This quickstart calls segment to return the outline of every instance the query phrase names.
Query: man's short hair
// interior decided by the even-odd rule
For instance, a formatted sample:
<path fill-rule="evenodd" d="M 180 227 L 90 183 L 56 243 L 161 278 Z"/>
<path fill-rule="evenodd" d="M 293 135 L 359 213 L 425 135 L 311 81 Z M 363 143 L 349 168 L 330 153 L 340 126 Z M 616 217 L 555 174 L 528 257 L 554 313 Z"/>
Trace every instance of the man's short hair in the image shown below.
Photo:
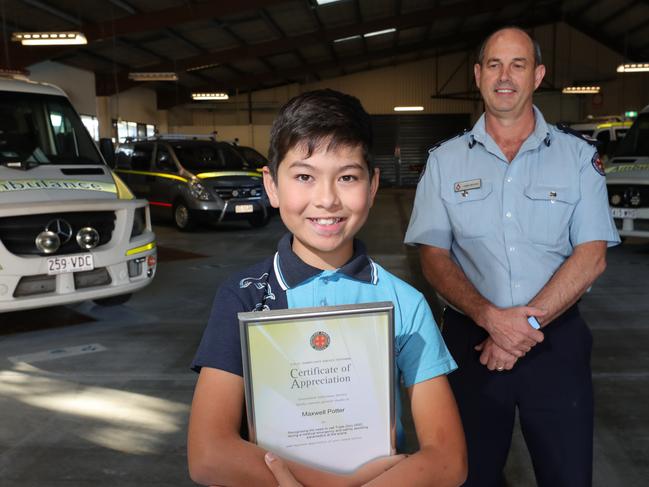
<path fill-rule="evenodd" d="M 279 164 L 290 150 L 297 146 L 304 146 L 308 158 L 325 143 L 324 150 L 334 150 L 339 146 L 361 147 L 371 177 L 373 173 L 373 166 L 371 154 L 372 138 L 371 119 L 357 98 L 331 89 L 322 89 L 303 93 L 293 98 L 282 106 L 272 126 L 269 153 L 269 167 L 272 177 L 276 178 Z"/>
<path fill-rule="evenodd" d="M 516 26 L 507 26 L 498 29 L 490 34 L 482 43 L 479 50 L 478 57 L 478 64 L 482 65 L 484 60 L 485 49 L 487 44 L 492 37 L 502 31 L 507 30 L 516 30 L 522 33 L 529 38 L 531 42 L 533 47 L 535 66 L 538 66 L 542 64 L 542 58 L 541 49 L 539 44 L 531 35 L 521 28 Z"/>

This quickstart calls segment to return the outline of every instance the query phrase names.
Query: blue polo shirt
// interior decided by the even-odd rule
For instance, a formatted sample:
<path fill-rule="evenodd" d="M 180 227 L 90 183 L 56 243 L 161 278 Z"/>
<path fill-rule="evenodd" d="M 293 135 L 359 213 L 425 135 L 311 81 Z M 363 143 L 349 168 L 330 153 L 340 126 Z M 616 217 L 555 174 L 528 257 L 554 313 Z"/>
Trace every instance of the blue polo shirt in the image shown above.
<path fill-rule="evenodd" d="M 486 130 L 484 114 L 476 123 L 473 129 L 431 151 L 425 171 L 418 185 L 413 211 L 405 239 L 407 244 L 421 244 L 448 249 L 469 280 L 484 297 L 501 308 L 527 304 L 540 291 L 579 244 L 597 240 L 606 241 L 610 247 L 620 242 L 609 208 L 604 176 L 594 147 L 582 139 L 546 123 L 540 111 L 534 106 L 535 129 L 522 145 L 514 159 L 510 163 Z"/>
<path fill-rule="evenodd" d="M 243 376 L 238 312 L 391 301 L 394 306 L 395 352 L 395 377 L 407 387 L 452 371 L 457 367 L 442 339 L 427 302 L 421 293 L 374 262 L 367 256 L 364 245 L 357 239 L 354 243 L 354 256 L 339 269 L 325 271 L 310 266 L 302 261 L 291 249 L 292 236 L 288 233 L 280 241 L 275 255 L 229 278 L 217 291 L 210 317 L 192 365 L 192 370 L 199 371 L 203 367 L 211 367 Z M 397 394 L 397 446 L 404 446 L 400 414 L 399 386 L 394 388 Z"/>

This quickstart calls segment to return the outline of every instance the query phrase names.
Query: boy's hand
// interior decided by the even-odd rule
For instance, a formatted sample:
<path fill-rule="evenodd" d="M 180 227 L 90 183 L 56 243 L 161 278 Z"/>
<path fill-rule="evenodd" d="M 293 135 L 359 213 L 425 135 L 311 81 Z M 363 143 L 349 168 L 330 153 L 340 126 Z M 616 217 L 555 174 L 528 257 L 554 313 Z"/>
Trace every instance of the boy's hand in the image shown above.
<path fill-rule="evenodd" d="M 280 458 L 270 452 L 266 452 L 264 459 L 266 464 L 275 477 L 278 483 L 278 487 L 304 487 L 293 476 L 285 462 Z"/>
<path fill-rule="evenodd" d="M 348 477 L 351 485 L 362 485 L 369 482 L 394 466 L 408 456 L 406 455 L 394 455 L 392 456 L 382 457 L 371 461 L 358 468 L 352 475 Z M 301 483 L 297 481 L 283 460 L 269 451 L 265 456 L 265 461 L 268 467 L 275 477 L 278 483 L 278 487 L 303 487 Z"/>

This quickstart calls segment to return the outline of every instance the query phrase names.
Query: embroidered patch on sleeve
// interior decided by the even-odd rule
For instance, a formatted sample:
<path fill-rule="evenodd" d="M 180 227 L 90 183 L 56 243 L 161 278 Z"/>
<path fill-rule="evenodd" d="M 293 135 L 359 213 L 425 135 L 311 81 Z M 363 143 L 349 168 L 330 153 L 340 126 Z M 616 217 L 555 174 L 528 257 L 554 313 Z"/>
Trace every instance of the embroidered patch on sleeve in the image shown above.
<path fill-rule="evenodd" d="M 601 160 L 598 153 L 596 152 L 595 152 L 591 161 L 592 164 L 594 168 L 600 175 L 605 176 L 605 170 L 604 165 Z"/>

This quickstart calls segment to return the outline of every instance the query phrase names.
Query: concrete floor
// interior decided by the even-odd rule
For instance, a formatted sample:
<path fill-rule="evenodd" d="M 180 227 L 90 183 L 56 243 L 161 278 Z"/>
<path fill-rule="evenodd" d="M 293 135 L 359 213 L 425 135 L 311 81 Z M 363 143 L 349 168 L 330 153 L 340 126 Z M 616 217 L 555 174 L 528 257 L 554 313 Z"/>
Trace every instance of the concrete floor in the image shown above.
<path fill-rule="evenodd" d="M 158 274 L 153 283 L 125 305 L 103 309 L 89 303 L 16 313 L 0 314 L 0 483 L 3 487 L 62 486 L 86 487 L 155 485 L 160 487 L 193 485 L 186 473 L 186 425 L 196 376 L 188 368 L 208 316 L 214 291 L 226 275 L 271 253 L 284 230 L 277 216 L 266 228 L 253 230 L 242 224 L 204 228 L 192 234 L 180 234 L 168 225 L 156 226 L 160 251 Z M 629 242 L 609 252 L 609 269 L 582 301 L 581 308 L 594 333 L 593 371 L 596 394 L 595 487 L 645 486 L 649 477 L 649 243 Z M 432 297 L 419 272 L 417 254 L 400 244 L 412 205 L 413 190 L 381 190 L 370 221 L 362 233 L 373 258 Z M 517 431 L 507 468 L 509 486 L 535 486 L 527 452 Z"/>

